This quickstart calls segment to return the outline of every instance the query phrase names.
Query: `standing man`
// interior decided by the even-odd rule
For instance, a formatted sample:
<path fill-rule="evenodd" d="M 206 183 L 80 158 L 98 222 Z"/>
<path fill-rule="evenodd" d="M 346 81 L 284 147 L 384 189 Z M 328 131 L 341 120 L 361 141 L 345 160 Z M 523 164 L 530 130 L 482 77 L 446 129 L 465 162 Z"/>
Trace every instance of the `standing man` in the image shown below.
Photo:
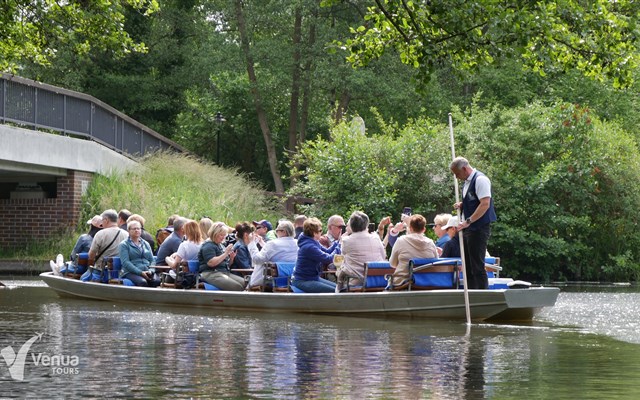
<path fill-rule="evenodd" d="M 450 163 L 450 169 L 457 179 L 464 181 L 463 194 L 463 201 L 455 204 L 454 207 L 461 210 L 461 222 L 458 226 L 458 230 L 463 230 L 465 260 L 467 261 L 467 284 L 470 289 L 488 289 L 488 280 L 484 266 L 484 262 L 488 240 L 491 232 L 491 223 L 497 220 L 491 193 L 491 182 L 483 173 L 471 167 L 468 161 L 462 157 L 457 157 Z"/>

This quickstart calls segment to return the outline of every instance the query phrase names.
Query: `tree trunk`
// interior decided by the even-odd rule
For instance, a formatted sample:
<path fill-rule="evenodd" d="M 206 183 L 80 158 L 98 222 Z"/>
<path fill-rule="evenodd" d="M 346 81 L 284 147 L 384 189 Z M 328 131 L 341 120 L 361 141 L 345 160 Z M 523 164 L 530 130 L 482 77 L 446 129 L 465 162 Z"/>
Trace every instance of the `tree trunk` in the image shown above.
<path fill-rule="evenodd" d="M 263 107 L 254 67 L 254 62 L 250 51 L 250 47 L 242 7 L 242 0 L 235 0 L 235 7 L 236 15 L 241 42 L 241 47 L 246 59 L 247 71 L 250 83 L 252 96 L 254 100 L 256 111 L 266 147 L 270 169 L 274 183 L 276 193 L 284 193 L 284 187 L 280 175 L 276 153 L 268 123 L 266 112 Z"/>
<path fill-rule="evenodd" d="M 306 139 L 306 130 L 308 123 L 309 106 L 311 99 L 311 80 L 313 64 L 312 65 L 313 54 L 308 54 L 304 69 L 303 86 L 303 92 L 299 133 L 299 143 L 302 144 Z M 314 15 L 309 27 L 309 31 L 308 48 L 312 50 L 315 46 L 316 34 L 315 15 Z"/>
<path fill-rule="evenodd" d="M 298 117 L 299 99 L 301 75 L 300 71 L 301 53 L 301 36 L 302 14 L 301 7 L 297 7 L 295 11 L 295 17 L 293 37 L 293 51 L 292 74 L 292 80 L 290 106 L 289 129 L 289 151 L 294 152 L 296 149 L 297 143 Z"/>
<path fill-rule="evenodd" d="M 342 120 L 347 109 L 349 105 L 351 97 L 349 92 L 346 90 L 341 92 L 339 102 L 336 108 L 334 115 L 334 122 L 337 124 Z"/>

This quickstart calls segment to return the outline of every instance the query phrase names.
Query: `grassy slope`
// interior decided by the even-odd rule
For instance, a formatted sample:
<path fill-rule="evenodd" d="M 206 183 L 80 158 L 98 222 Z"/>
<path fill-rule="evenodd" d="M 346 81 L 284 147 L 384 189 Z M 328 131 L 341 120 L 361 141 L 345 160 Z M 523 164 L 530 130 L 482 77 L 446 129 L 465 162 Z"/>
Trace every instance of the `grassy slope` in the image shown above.
<path fill-rule="evenodd" d="M 239 221 L 248 221 L 266 218 L 275 222 L 279 217 L 276 205 L 264 192 L 262 186 L 236 171 L 201 162 L 192 157 L 162 152 L 142 161 L 140 167 L 121 175 L 96 175 L 83 198 L 82 215 L 76 228 L 57 234 L 45 242 L 31 243 L 24 248 L 9 252 L 3 252 L 0 257 L 24 260 L 44 260 L 54 258 L 56 253 L 61 253 L 67 258 L 78 236 L 86 232 L 87 227 L 84 223 L 92 216 L 110 208 L 118 210 L 125 208 L 144 217 L 146 221 L 145 229 L 153 234 L 157 229 L 166 225 L 167 218 L 174 213 L 196 220 L 206 215 L 215 221 L 220 220 L 232 226 Z"/>

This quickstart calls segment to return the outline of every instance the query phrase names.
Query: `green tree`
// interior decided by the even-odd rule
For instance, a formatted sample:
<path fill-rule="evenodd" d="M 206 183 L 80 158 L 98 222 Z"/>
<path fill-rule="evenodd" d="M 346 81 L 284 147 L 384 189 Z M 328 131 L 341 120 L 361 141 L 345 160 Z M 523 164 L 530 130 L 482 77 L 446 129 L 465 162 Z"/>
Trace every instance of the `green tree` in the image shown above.
<path fill-rule="evenodd" d="M 637 209 L 640 205 L 640 189 L 631 183 L 640 171 L 637 142 L 615 123 L 604 122 L 593 116 L 588 109 L 568 104 L 546 107 L 538 103 L 512 109 L 493 108 L 489 109 L 471 108 L 468 114 L 458 114 L 456 132 L 459 153 L 465 155 L 473 165 L 484 171 L 491 179 L 498 217 L 490 242 L 490 253 L 502 256 L 509 271 L 529 278 L 556 279 L 597 279 L 614 276 L 619 265 L 640 265 Z M 628 253 L 628 259 L 618 257 Z"/>
<path fill-rule="evenodd" d="M 299 176 L 297 183 L 289 192 L 313 198 L 318 202 L 307 211 L 324 217 L 334 214 L 348 215 L 354 210 L 365 210 L 374 221 L 386 215 L 397 215 L 403 206 L 412 206 L 414 211 L 428 215 L 451 209 L 454 199 L 450 188 L 453 181 L 447 172 L 448 159 L 447 155 L 448 137 L 445 127 L 423 119 L 412 121 L 400 129 L 396 124 L 387 125 L 382 120 L 378 123 L 384 127 L 382 132 L 376 135 L 365 133 L 361 117 L 357 117 L 348 122 L 342 122 L 333 128 L 329 139 L 318 138 L 304 143 L 298 155 L 292 161 L 296 166 L 293 173 Z"/>
<path fill-rule="evenodd" d="M 354 69 L 344 60 L 344 52 L 327 50 L 327 44 L 348 33 L 348 24 L 356 20 L 357 11 L 340 7 L 319 9 L 317 2 L 272 0 L 264 2 L 244 1 L 241 9 L 245 22 L 249 47 L 242 51 L 234 1 L 203 2 L 209 33 L 200 51 L 210 78 L 193 84 L 189 89 L 188 109 L 180 114 L 177 141 L 195 152 L 216 161 L 210 150 L 220 134 L 220 163 L 241 168 L 267 184 L 270 189 L 277 190 L 264 134 L 268 131 L 277 162 L 278 176 L 287 177 L 286 162 L 300 143 L 318 136 L 326 137 L 330 124 L 329 115 L 337 122 L 347 113 L 358 113 L 367 119 L 369 126 L 375 128 L 377 120 L 369 108 L 377 105 L 386 119 L 403 121 L 421 111 L 410 78 L 412 71 L 393 57 L 386 57 L 366 68 Z M 212 117 L 220 111 L 228 121 L 220 127 L 214 126 Z M 247 50 L 254 62 L 246 63 Z M 260 114 L 256 107 L 256 96 L 259 96 Z M 251 79 L 248 70 L 251 66 L 255 80 Z M 378 79 L 383 74 L 387 79 Z"/>
<path fill-rule="evenodd" d="M 529 68 L 542 74 L 549 71 L 577 69 L 594 78 L 612 80 L 616 87 L 632 84 L 632 72 L 637 68 L 640 55 L 638 48 L 640 5 L 634 1 L 615 1 L 599 0 L 576 2 L 571 0 L 553 1 L 515 1 L 499 2 L 491 0 L 469 1 L 465 0 L 437 1 L 375 0 L 368 9 L 363 25 L 352 29 L 353 37 L 344 42 L 350 53 L 349 60 L 356 66 L 365 65 L 391 48 L 395 49 L 403 62 L 420 70 L 420 76 L 425 83 L 437 67 L 444 61 L 455 70 L 470 70 L 506 57 L 518 57 Z M 322 4 L 331 5 L 341 0 L 325 0 Z"/>
<path fill-rule="evenodd" d="M 68 47 L 61 48 L 53 64 L 44 66 L 35 64 L 26 64 L 23 72 L 32 78 L 90 94 L 164 135 L 171 138 L 175 135 L 177 126 L 175 119 L 185 108 L 185 90 L 193 85 L 206 81 L 209 72 L 203 65 L 200 44 L 207 38 L 208 32 L 197 0 L 162 0 L 160 9 L 147 17 L 131 7 L 124 10 L 124 29 L 134 41 L 146 44 L 145 53 L 131 52 L 116 58 L 108 51 L 101 49 L 92 49 L 85 54 L 78 54 Z"/>
<path fill-rule="evenodd" d="M 78 54 L 85 54 L 94 49 L 108 51 L 114 56 L 121 56 L 132 51 L 140 52 L 146 50 L 144 43 L 134 41 L 124 28 L 125 11 L 127 7 L 148 15 L 158 10 L 157 0 L 82 1 L 78 0 L 63 2 L 51 0 L 40 1 L 20 0 L 6 0 L 0 7 L 0 71 L 15 71 L 26 62 L 32 62 L 44 65 L 50 64 L 60 49 L 66 47 Z"/>

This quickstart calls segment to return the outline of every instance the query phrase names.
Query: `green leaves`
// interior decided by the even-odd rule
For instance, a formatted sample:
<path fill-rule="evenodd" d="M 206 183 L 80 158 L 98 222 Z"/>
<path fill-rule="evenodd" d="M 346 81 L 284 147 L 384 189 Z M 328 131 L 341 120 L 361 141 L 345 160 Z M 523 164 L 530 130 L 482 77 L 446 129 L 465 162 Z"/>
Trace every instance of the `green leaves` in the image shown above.
<path fill-rule="evenodd" d="M 474 108 L 471 116 L 458 115 L 457 137 L 463 145 L 459 151 L 490 177 L 499 219 L 494 228 L 490 245 L 490 253 L 502 256 L 508 269 L 530 279 L 605 279 L 614 277 L 613 264 L 621 259 L 616 256 L 628 251 L 631 255 L 627 266 L 640 260 L 640 253 L 637 249 L 640 236 L 635 228 L 638 224 L 637 209 L 640 205 L 640 189 L 634 184 L 640 171 L 638 148 L 631 135 L 612 123 L 602 122 L 587 108 L 569 104 L 561 104 L 550 107 L 534 104 L 512 110 L 496 109 L 490 110 Z"/>
<path fill-rule="evenodd" d="M 615 87 L 629 87 L 633 81 L 632 73 L 639 63 L 638 41 L 639 35 L 637 21 L 640 16 L 640 3 L 631 0 L 611 2 L 604 0 L 577 2 L 571 0 L 527 2 L 516 1 L 502 2 L 491 0 L 469 1 L 459 0 L 444 2 L 401 2 L 388 0 L 377 2 L 365 15 L 366 27 L 360 26 L 344 44 L 350 51 L 348 59 L 354 66 L 362 66 L 379 57 L 388 48 L 395 48 L 403 63 L 420 69 L 422 82 L 426 84 L 439 62 L 448 62 L 457 70 L 473 70 L 479 66 L 490 64 L 497 58 L 517 56 L 531 69 L 544 76 L 548 71 L 578 69 L 589 77 L 599 80 L 610 79 Z"/>
<path fill-rule="evenodd" d="M 430 213 L 438 207 L 451 206 L 454 201 L 449 190 L 445 189 L 452 182 L 447 171 L 447 152 L 442 150 L 448 145 L 445 126 L 435 126 L 431 121 L 423 120 L 412 122 L 403 128 L 395 126 L 386 126 L 384 135 L 367 135 L 362 133 L 357 117 L 352 122 L 339 124 L 332 129 L 330 141 L 320 139 L 306 142 L 291 164 L 295 166 L 294 173 L 299 179 L 290 192 L 318 199 L 320 207 L 314 211 L 326 216 L 336 213 L 348 216 L 353 210 L 365 210 L 373 221 L 387 215 L 396 215 L 403 206 L 411 205 L 415 212 Z"/>
<path fill-rule="evenodd" d="M 23 62 L 31 62 L 47 66 L 55 56 L 59 48 L 70 45 L 77 54 L 86 54 L 92 49 L 111 52 L 115 56 L 121 56 L 130 52 L 146 52 L 144 43 L 134 41 L 124 29 L 124 18 L 123 14 L 125 7 L 130 7 L 147 15 L 159 10 L 157 0 L 76 1 L 61 2 L 53 0 L 39 1 L 9 0 L 3 2 L 0 12 L 0 71 L 15 71 Z"/>

